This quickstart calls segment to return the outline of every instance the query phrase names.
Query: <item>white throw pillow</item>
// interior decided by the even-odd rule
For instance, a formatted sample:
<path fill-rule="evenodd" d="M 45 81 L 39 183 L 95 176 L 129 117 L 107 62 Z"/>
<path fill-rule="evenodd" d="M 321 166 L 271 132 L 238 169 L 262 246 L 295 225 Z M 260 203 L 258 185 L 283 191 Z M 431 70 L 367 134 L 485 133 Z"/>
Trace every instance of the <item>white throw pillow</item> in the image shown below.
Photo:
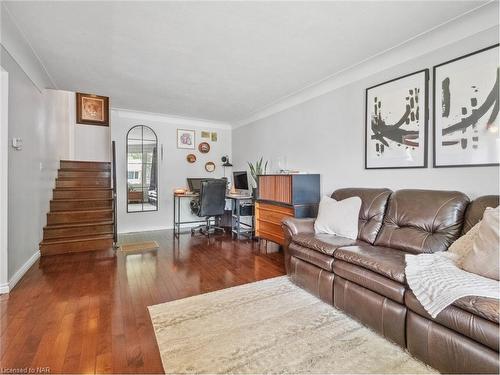
<path fill-rule="evenodd" d="M 352 239 L 357 239 L 359 214 L 362 202 L 359 197 L 352 197 L 339 201 L 337 201 L 325 195 L 320 202 L 317 218 L 314 225 L 315 233 L 321 233 L 332 234 Z"/>
<path fill-rule="evenodd" d="M 472 249 L 465 257 L 462 264 L 462 268 L 466 271 L 480 275 L 491 279 L 500 280 L 499 256 L 500 252 L 499 248 L 500 236 L 500 207 L 496 208 L 486 208 L 479 226 L 477 236 L 474 241 Z"/>

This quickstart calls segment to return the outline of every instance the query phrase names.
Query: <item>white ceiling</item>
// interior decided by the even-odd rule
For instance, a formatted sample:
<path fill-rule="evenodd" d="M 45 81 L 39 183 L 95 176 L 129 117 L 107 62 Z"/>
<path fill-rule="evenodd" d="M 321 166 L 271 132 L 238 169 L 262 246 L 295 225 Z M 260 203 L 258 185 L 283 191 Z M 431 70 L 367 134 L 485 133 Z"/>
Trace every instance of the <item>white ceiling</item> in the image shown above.
<path fill-rule="evenodd" d="M 231 122 L 240 120 L 286 96 L 413 37 L 481 5 L 483 1 L 364 1 L 296 2 L 93 2 L 19 1 L 6 3 L 10 13 L 44 65 L 56 88 L 111 96 L 112 107 Z"/>

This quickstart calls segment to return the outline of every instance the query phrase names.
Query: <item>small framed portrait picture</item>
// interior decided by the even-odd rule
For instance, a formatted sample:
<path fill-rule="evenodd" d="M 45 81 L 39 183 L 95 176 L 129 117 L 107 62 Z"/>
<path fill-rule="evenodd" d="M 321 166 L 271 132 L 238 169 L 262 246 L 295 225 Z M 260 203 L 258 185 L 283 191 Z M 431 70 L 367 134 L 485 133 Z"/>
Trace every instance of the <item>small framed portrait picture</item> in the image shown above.
<path fill-rule="evenodd" d="M 109 99 L 108 97 L 82 93 L 76 93 L 76 122 L 79 124 L 105 126 L 109 126 Z"/>
<path fill-rule="evenodd" d="M 177 129 L 177 148 L 182 149 L 195 149 L 195 131 L 191 130 Z"/>

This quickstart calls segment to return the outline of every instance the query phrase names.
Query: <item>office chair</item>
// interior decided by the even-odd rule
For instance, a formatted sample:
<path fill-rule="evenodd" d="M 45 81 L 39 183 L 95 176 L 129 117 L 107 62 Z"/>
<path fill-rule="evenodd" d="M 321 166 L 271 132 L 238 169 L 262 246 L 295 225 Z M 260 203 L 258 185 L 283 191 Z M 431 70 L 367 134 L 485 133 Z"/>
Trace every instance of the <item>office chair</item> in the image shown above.
<path fill-rule="evenodd" d="M 206 224 L 191 228 L 191 233 L 194 234 L 198 230 L 205 235 L 209 235 L 217 230 L 224 231 L 224 229 L 216 225 L 217 219 L 221 217 L 224 213 L 225 209 L 226 181 L 222 179 L 215 179 L 211 180 L 205 180 L 201 182 L 201 187 L 198 202 L 191 202 L 191 209 L 193 213 L 199 217 L 206 217 Z"/>

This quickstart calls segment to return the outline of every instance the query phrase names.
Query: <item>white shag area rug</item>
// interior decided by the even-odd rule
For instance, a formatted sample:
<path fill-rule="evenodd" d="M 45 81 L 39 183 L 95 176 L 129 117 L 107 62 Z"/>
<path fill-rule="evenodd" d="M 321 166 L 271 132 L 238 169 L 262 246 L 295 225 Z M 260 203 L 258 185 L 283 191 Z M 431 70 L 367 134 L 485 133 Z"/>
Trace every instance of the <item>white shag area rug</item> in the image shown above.
<path fill-rule="evenodd" d="M 413 358 L 406 352 L 349 317 L 296 286 L 284 276 L 148 307 L 154 328 L 165 373 L 242 374 L 373 373 L 436 373 L 433 369 Z"/>

